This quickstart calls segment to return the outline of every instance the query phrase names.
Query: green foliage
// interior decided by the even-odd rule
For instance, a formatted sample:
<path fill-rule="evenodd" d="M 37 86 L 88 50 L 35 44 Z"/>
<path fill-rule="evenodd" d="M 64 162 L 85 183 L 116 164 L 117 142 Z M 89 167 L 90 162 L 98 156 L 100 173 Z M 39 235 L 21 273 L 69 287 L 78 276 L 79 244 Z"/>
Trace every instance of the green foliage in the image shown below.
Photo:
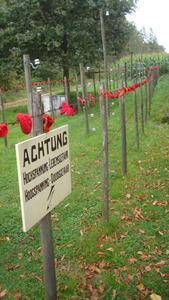
<path fill-rule="evenodd" d="M 162 75 L 168 73 L 169 73 L 169 54 L 165 53 L 156 54 L 158 53 L 153 53 L 151 54 L 143 54 L 142 56 L 140 55 L 133 55 L 133 67 L 135 67 L 135 62 L 140 63 L 144 62 L 143 63 L 144 68 L 145 66 L 146 72 L 146 76 L 148 76 L 150 67 L 157 66 L 161 67 L 160 68 L 160 75 Z M 116 65 L 117 67 L 117 63 L 124 67 L 124 64 L 127 63 L 130 68 L 131 60 L 131 56 L 127 56 L 122 58 L 117 62 L 116 61 Z"/>
<path fill-rule="evenodd" d="M 79 69 L 79 64 L 81 61 L 85 65 L 89 64 L 93 66 L 102 56 L 102 42 L 100 28 L 100 9 L 109 10 L 109 16 L 106 18 L 104 13 L 105 28 L 108 46 L 107 51 L 113 53 L 121 52 L 125 45 L 127 40 L 127 36 L 128 24 L 125 18 L 126 13 L 130 13 L 134 9 L 136 0 L 129 1 L 125 0 L 119 2 L 118 0 L 110 1 L 100 0 L 102 1 L 84 1 L 80 0 L 70 1 L 66 1 L 62 0 L 58 2 L 53 0 L 49 1 L 45 0 L 36 1 L 32 0 L 9 0 L 4 2 L 0 14 L 1 27 L 0 36 L 2 41 L 1 48 L 2 58 L 11 58 L 13 59 L 22 58 L 24 54 L 29 54 L 32 61 L 38 57 L 43 62 L 37 71 L 38 76 L 43 78 L 57 76 L 60 67 L 64 70 L 63 76 L 69 77 L 69 68 L 72 66 Z M 5 70 L 7 73 L 7 61 L 5 66 L 3 62 L 3 76 L 7 83 L 5 76 Z M 17 61 L 18 75 L 21 71 L 21 65 Z M 58 67 L 54 67 L 56 62 Z M 12 67 L 8 62 L 9 68 Z"/>
<path fill-rule="evenodd" d="M 140 53 L 148 54 L 157 53 L 164 53 L 165 49 L 162 45 L 159 45 L 155 34 L 152 29 L 151 27 L 148 34 L 143 26 L 142 28 L 139 32 L 137 29 L 134 23 L 132 22 L 130 23 L 129 32 L 129 39 L 128 44 L 126 50 L 126 52 L 131 52 L 136 55 Z"/>

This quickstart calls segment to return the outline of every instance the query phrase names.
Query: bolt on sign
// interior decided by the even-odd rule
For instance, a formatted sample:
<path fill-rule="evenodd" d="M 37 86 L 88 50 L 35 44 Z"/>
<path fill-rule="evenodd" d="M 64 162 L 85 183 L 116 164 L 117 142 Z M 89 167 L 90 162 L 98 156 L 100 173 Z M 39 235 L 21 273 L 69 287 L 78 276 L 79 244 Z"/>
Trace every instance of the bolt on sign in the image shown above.
<path fill-rule="evenodd" d="M 68 125 L 66 125 L 56 129 L 15 145 L 17 164 L 19 184 L 21 208 L 23 228 L 24 233 L 27 231 L 39 221 L 59 203 L 71 193 L 70 157 L 69 146 Z"/>

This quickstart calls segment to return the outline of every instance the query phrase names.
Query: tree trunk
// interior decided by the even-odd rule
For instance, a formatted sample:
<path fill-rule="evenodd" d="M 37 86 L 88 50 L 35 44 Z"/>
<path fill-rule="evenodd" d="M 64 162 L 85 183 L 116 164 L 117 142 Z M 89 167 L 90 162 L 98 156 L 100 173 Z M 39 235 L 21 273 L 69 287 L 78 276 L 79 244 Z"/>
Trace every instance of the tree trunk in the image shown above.
<path fill-rule="evenodd" d="M 66 79 L 69 79 L 69 69 L 67 67 L 63 66 L 63 78 L 66 77 Z M 68 104 L 69 102 L 70 100 L 71 102 L 71 97 L 70 88 L 69 81 L 67 81 L 68 96 Z M 65 95 L 65 90 L 64 92 Z M 65 89 L 65 87 L 63 88 Z"/>

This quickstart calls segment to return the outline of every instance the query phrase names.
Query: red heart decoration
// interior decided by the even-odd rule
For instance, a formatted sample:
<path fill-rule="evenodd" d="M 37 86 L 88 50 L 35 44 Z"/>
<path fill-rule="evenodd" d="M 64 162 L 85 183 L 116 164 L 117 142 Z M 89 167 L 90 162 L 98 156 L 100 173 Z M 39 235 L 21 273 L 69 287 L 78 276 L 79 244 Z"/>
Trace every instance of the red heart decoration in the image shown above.
<path fill-rule="evenodd" d="M 6 124 L 0 124 L 0 137 L 4 138 L 7 134 L 8 132 L 8 128 Z"/>
<path fill-rule="evenodd" d="M 31 117 L 25 114 L 20 113 L 16 115 L 17 120 L 20 122 L 20 126 L 23 133 L 27 135 L 28 134 L 31 132 L 32 126 L 32 122 Z"/>

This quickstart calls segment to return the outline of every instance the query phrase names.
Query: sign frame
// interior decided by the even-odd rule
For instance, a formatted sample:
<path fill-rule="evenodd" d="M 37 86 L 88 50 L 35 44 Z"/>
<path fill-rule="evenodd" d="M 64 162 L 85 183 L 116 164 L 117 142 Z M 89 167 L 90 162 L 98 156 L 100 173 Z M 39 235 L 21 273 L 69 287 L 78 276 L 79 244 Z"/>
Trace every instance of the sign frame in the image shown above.
<path fill-rule="evenodd" d="M 17 164 L 20 198 L 22 218 L 23 230 L 25 232 L 27 231 L 38 222 L 66 197 L 71 193 L 71 181 L 70 158 L 69 144 L 68 125 L 63 126 L 55 129 L 47 133 L 44 133 L 28 140 L 15 145 Z"/>

